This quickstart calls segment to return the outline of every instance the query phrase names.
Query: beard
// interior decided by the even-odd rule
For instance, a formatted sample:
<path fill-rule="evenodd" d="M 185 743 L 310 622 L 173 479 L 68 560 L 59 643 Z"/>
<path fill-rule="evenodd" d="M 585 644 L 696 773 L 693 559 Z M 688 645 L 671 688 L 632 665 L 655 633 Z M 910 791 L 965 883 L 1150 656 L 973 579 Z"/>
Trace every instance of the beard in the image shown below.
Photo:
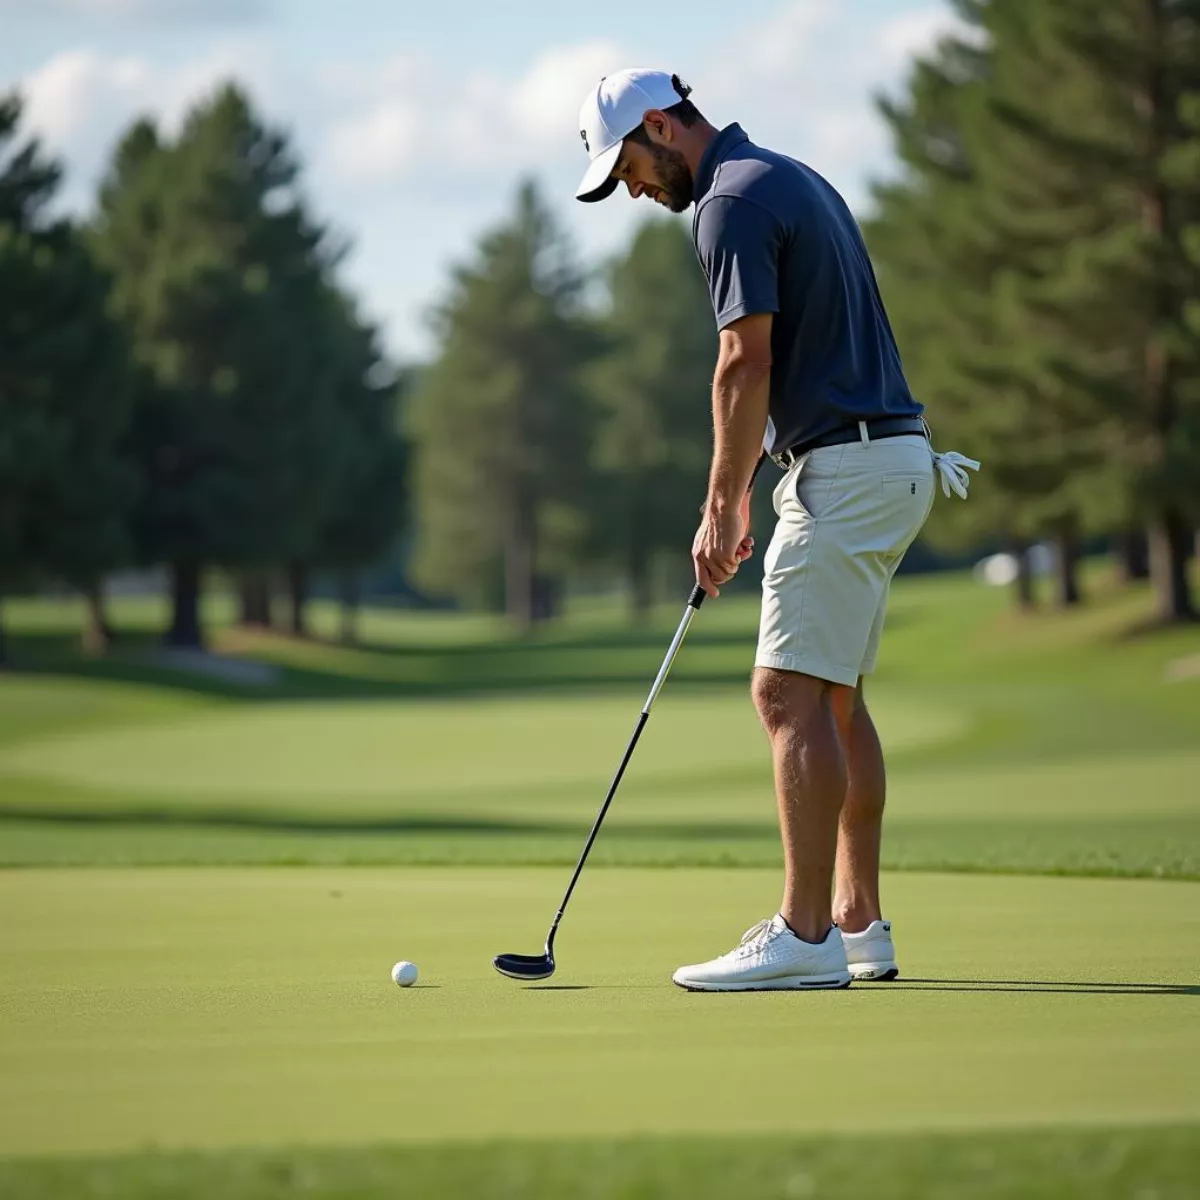
<path fill-rule="evenodd" d="M 682 153 L 668 147 L 652 144 L 650 148 L 654 159 L 654 172 L 667 207 L 674 213 L 682 213 L 690 206 L 694 197 L 694 179 Z"/>

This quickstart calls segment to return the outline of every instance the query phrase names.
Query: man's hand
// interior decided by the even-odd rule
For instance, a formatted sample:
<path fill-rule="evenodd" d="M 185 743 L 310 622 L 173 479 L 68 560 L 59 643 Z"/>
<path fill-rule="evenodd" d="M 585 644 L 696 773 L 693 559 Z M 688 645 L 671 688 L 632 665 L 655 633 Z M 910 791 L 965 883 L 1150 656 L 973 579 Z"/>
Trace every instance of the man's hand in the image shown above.
<path fill-rule="evenodd" d="M 714 508 L 706 504 L 702 521 L 693 543 L 693 555 L 697 581 L 711 598 L 719 596 L 719 586 L 731 580 L 741 563 L 752 556 L 754 541 L 748 534 L 750 517 L 749 510 L 750 497 L 748 492 L 736 510 Z"/>

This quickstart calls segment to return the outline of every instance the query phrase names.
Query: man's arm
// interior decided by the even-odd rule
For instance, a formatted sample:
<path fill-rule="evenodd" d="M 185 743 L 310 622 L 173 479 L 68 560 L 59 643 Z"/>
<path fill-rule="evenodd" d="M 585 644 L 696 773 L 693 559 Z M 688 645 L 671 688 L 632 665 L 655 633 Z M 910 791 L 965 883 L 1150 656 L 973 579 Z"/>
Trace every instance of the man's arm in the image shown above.
<path fill-rule="evenodd" d="M 714 449 L 706 508 L 718 510 L 739 506 L 749 489 L 760 458 L 768 418 L 773 314 L 761 313 L 739 319 L 721 331 L 719 356 L 713 386 Z"/>
<path fill-rule="evenodd" d="M 697 580 L 710 596 L 719 595 L 719 585 L 730 580 L 753 547 L 748 535 L 749 517 L 749 490 L 759 459 L 768 417 L 771 360 L 770 339 L 773 316 L 768 312 L 738 319 L 721 331 L 719 358 L 713 386 L 714 451 L 707 499 L 693 548 Z"/>
<path fill-rule="evenodd" d="M 737 197 L 719 196 L 706 201 L 696 216 L 695 231 L 697 250 L 706 275 L 720 334 L 720 354 L 713 387 L 714 451 L 703 521 L 692 547 L 698 581 L 713 597 L 750 553 L 748 491 L 759 460 L 768 420 L 773 314 L 779 310 L 777 268 L 779 246 L 784 233 L 778 218 L 757 202 Z"/>

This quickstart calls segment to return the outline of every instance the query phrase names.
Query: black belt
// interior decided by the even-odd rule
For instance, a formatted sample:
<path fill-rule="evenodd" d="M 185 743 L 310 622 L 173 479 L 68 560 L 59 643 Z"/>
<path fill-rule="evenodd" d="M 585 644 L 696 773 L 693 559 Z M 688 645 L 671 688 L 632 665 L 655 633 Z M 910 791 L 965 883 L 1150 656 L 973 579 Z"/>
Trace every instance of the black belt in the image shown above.
<path fill-rule="evenodd" d="M 799 458 L 815 449 L 859 441 L 862 436 L 859 423 L 854 423 L 797 444 L 771 457 L 781 469 L 788 470 Z M 871 441 L 914 434 L 925 435 L 926 427 L 922 417 L 897 416 L 871 419 L 866 421 L 867 439 Z"/>

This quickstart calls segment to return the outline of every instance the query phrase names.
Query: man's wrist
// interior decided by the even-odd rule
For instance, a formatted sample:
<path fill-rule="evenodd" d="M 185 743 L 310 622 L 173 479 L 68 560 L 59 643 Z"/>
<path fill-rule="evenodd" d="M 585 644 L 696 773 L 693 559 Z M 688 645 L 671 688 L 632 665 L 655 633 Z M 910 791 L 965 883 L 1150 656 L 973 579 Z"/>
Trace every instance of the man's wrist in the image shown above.
<path fill-rule="evenodd" d="M 738 510 L 742 502 L 744 494 L 740 492 L 732 493 L 725 489 L 710 490 L 707 497 L 703 508 L 703 512 L 719 515 Z"/>

